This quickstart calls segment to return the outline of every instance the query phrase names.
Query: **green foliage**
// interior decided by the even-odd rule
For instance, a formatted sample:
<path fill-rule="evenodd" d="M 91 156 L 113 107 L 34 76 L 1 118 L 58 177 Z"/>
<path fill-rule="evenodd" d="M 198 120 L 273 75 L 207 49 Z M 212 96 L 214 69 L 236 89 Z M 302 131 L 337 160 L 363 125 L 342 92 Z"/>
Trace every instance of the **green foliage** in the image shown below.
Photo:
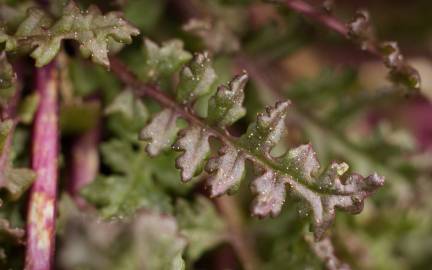
<path fill-rule="evenodd" d="M 428 269 L 431 259 L 431 167 L 428 117 L 431 105 L 427 98 L 401 99 L 398 94 L 407 89 L 420 90 L 420 75 L 402 55 L 396 42 L 378 42 L 368 11 L 358 10 L 351 21 L 337 21 L 336 14 L 347 14 L 351 4 L 339 6 L 331 13 L 331 1 L 324 1 L 325 11 L 311 5 L 307 1 L 276 1 L 279 5 L 247 0 L 194 0 L 36 1 L 0 0 L 0 198 L 0 269 L 24 269 L 27 192 L 35 174 L 25 167 L 31 162 L 32 126 L 40 99 L 34 92 L 34 65 L 20 53 L 30 54 L 38 68 L 56 59 L 60 82 L 59 97 L 60 132 L 58 197 L 60 218 L 57 227 L 54 269 L 201 269 L 225 267 L 231 269 L 398 269 Z M 420 31 L 426 36 L 417 42 L 399 37 L 417 54 L 427 44 L 427 0 L 422 0 L 416 5 L 398 4 L 389 9 L 386 4 L 374 8 L 380 36 L 391 36 L 405 32 L 414 35 Z M 363 75 L 373 65 L 360 54 L 354 54 L 340 35 L 326 35 L 324 28 L 310 25 L 315 20 L 348 36 L 363 49 L 383 61 L 393 84 L 377 89 L 366 89 L 370 80 L 377 84 L 382 74 Z M 426 79 L 429 72 L 427 58 L 413 60 Z M 76 165 L 91 152 L 91 171 Z M 394 20 L 402 13 L 412 15 L 407 26 Z M 216 197 L 236 192 L 236 198 L 207 199 L 203 194 Z M 71 187 L 80 180 L 90 183 L 78 192 Z M 363 211 L 362 216 L 336 214 L 337 210 L 355 214 Z M 132 45 L 126 47 L 139 32 L 145 33 Z M 351 64 L 339 68 L 333 63 L 341 61 Z M 295 2 L 300 10 L 283 8 Z M 77 204 L 63 195 L 71 192 Z M 83 172 L 90 177 L 76 177 Z M 383 189 L 384 178 L 390 179 Z M 327 232 L 334 222 L 334 230 Z"/>
<path fill-rule="evenodd" d="M 157 79 L 170 76 L 188 61 L 189 61 L 192 56 L 189 52 L 183 50 L 183 42 L 179 40 L 171 40 L 162 44 L 161 46 L 148 39 L 144 39 L 143 50 L 145 62 L 137 72 L 144 81 L 153 81 Z"/>
<path fill-rule="evenodd" d="M 185 264 L 182 255 L 187 243 L 185 238 L 181 235 L 176 221 L 174 217 L 146 211 L 140 211 L 132 218 L 107 222 L 85 214 L 80 214 L 73 206 L 64 207 L 63 214 L 63 240 L 67 244 L 60 249 L 60 265 L 66 269 L 86 269 L 97 270 L 106 269 L 110 270 L 121 269 L 184 269 Z"/>
<path fill-rule="evenodd" d="M 0 42 L 6 42 L 5 48 L 9 51 L 19 49 L 24 49 L 31 50 L 31 55 L 36 61 L 36 66 L 40 67 L 46 65 L 56 56 L 60 49 L 62 40 L 69 39 L 76 40 L 80 45 L 79 50 L 84 57 L 91 57 L 92 61 L 105 66 L 109 66 L 108 53 L 108 46 L 114 42 L 129 43 L 132 41 L 131 37 L 136 35 L 140 32 L 134 27 L 120 17 L 118 13 L 112 12 L 103 15 L 97 7 L 91 6 L 88 10 L 82 11 L 72 0 L 64 8 L 62 16 L 58 19 L 54 20 L 43 10 L 36 8 L 29 9 L 27 16 L 21 23 L 16 31 L 12 36 L 4 32 L 0 32 Z"/>
<path fill-rule="evenodd" d="M 13 70 L 11 65 L 8 61 L 5 53 L 3 51 L 0 55 L 0 105 L 3 106 L 8 102 L 15 92 L 15 88 L 16 89 L 14 85 L 16 80 L 16 76 Z"/>
<path fill-rule="evenodd" d="M 0 176 L 0 189 L 6 189 L 8 192 L 8 198 L 13 200 L 17 200 L 28 188 L 34 180 L 35 176 L 34 172 L 28 169 L 24 168 L 15 168 L 11 161 L 9 145 L 7 146 L 5 145 L 9 143 L 8 141 L 13 134 L 14 128 L 14 124 L 12 120 L 7 120 L 0 123 L 0 169 L 1 167 Z M 1 205 L 1 199 L 0 202 Z"/>
<path fill-rule="evenodd" d="M 201 257 L 203 253 L 213 248 L 225 240 L 226 240 L 226 233 L 225 235 L 226 226 L 217 213 L 211 201 L 205 198 L 200 196 L 193 203 L 189 203 L 184 200 L 179 200 L 176 205 L 176 218 L 179 225 L 181 234 L 185 236 L 188 241 L 188 245 L 186 251 L 186 255 L 190 260 L 194 261 Z"/>
<path fill-rule="evenodd" d="M 123 216 L 133 214 L 137 209 L 145 207 L 150 208 L 157 209 L 162 212 L 171 211 L 171 207 L 169 201 L 169 197 L 163 191 L 160 186 L 155 183 L 153 178 L 154 170 L 149 164 L 149 160 L 145 153 L 141 151 L 134 151 L 131 144 L 118 140 L 114 140 L 103 144 L 101 149 L 103 162 L 109 166 L 114 173 L 110 175 L 101 175 L 93 182 L 82 190 L 82 195 L 90 202 L 100 208 L 103 217 Z"/>

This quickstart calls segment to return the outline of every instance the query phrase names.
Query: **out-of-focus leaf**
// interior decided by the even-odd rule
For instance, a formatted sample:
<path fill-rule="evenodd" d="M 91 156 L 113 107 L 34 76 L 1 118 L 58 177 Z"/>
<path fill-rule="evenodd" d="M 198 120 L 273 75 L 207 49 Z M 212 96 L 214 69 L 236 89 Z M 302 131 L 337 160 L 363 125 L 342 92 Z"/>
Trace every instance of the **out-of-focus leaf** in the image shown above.
<path fill-rule="evenodd" d="M 141 100 L 136 98 L 131 91 L 123 91 L 115 97 L 111 104 L 108 105 L 105 109 L 105 113 L 108 117 L 108 125 L 111 131 L 115 133 L 116 135 L 131 141 L 136 142 L 138 138 L 137 134 L 144 126 L 149 116 L 148 110 Z"/>
<path fill-rule="evenodd" d="M 191 260 L 194 261 L 200 257 L 205 252 L 213 248 L 225 240 L 226 235 L 225 232 L 225 224 L 210 201 L 204 197 L 199 196 L 193 203 L 188 203 L 183 200 L 178 200 L 176 207 L 176 216 L 180 229 L 181 234 L 187 238 L 188 242 L 188 246 L 186 252 L 187 257 Z"/>
<path fill-rule="evenodd" d="M 60 250 L 60 265 L 65 269 L 114 270 L 153 269 L 181 270 L 185 268 L 182 255 L 186 245 L 186 239 L 180 235 L 177 223 L 174 217 L 146 211 L 140 211 L 134 217 L 122 220 L 106 222 L 92 216 L 78 213 L 74 211 L 75 213 L 62 218 L 65 222 L 62 239 L 63 244 Z"/>
<path fill-rule="evenodd" d="M 1 53 L 0 54 L 0 105 L 3 106 L 8 102 L 15 92 L 16 87 L 15 89 L 16 76 L 15 72 L 13 70 L 12 66 L 8 61 L 5 53 L 3 52 Z"/>
<path fill-rule="evenodd" d="M 11 119 L 0 123 L 0 185 L 0 189 L 4 188 L 8 191 L 8 195 L 9 199 L 15 200 L 19 198 L 23 193 L 30 186 L 34 179 L 35 175 L 33 171 L 29 169 L 23 168 L 17 168 L 13 167 L 11 160 L 10 153 L 10 149 L 6 149 L 7 147 L 5 145 L 12 135 L 14 125 Z M 0 202 L 1 205 L 1 199 Z"/>
<path fill-rule="evenodd" d="M 125 18 L 138 28 L 143 31 L 149 31 L 153 29 L 157 24 L 161 17 L 165 13 L 163 13 L 165 6 L 165 2 L 161 1 L 145 0 L 128 0 L 124 6 L 123 10 Z M 146 16 L 143 16 L 142 10 L 146 10 Z"/>
<path fill-rule="evenodd" d="M 112 102 L 112 100 L 118 93 L 122 89 L 117 79 L 110 74 L 107 70 L 102 67 L 98 65 L 92 65 L 91 63 L 87 63 L 79 59 L 74 58 L 69 60 L 69 75 L 71 79 L 74 89 L 74 93 L 78 96 L 87 96 L 97 91 L 102 94 L 103 99 L 108 102 Z"/>
<path fill-rule="evenodd" d="M 65 104 L 61 107 L 60 116 L 60 121 L 61 131 L 66 134 L 78 134 L 88 130 L 97 125 L 101 114 L 100 104 L 96 102 L 86 102 L 88 103 L 74 104 Z"/>
<path fill-rule="evenodd" d="M 101 148 L 102 154 L 102 161 L 113 170 L 114 174 L 100 176 L 94 181 L 84 188 L 81 192 L 85 199 L 99 208 L 103 217 L 127 216 L 132 214 L 139 208 L 147 208 L 165 212 L 171 211 L 170 198 L 155 181 L 153 177 L 154 173 L 148 158 L 142 151 L 135 151 L 128 142 L 117 140 L 113 140 L 103 144 Z"/>
<path fill-rule="evenodd" d="M 183 42 L 179 40 L 171 40 L 164 43 L 160 46 L 152 41 L 148 39 L 144 39 L 143 49 L 144 55 L 144 64 L 139 67 L 138 73 L 141 78 L 146 81 L 148 80 L 153 81 L 162 77 L 167 77 L 171 75 L 176 71 L 180 69 L 183 65 L 191 59 L 191 54 L 183 49 Z"/>
<path fill-rule="evenodd" d="M 326 267 L 326 269 L 331 270 L 350 270 L 351 268 L 350 266 L 345 263 L 340 261 L 339 258 L 336 257 L 333 245 L 330 238 L 326 238 L 318 242 L 317 242 L 313 239 L 309 237 L 306 237 L 306 241 L 310 245 L 312 249 L 319 258 L 325 263 Z"/>
<path fill-rule="evenodd" d="M 33 120 L 35 114 L 39 103 L 39 95 L 36 93 L 32 93 L 34 94 L 29 95 L 24 98 L 19 106 L 19 110 L 18 115 L 21 122 L 25 124 L 30 124 Z"/>
<path fill-rule="evenodd" d="M 202 20 L 194 18 L 190 20 L 183 26 L 183 30 L 190 33 L 195 35 L 201 38 L 205 44 L 207 48 L 214 52 L 233 52 L 239 50 L 240 46 L 240 43 L 238 39 L 231 30 L 225 21 L 219 20 L 212 22 L 209 20 Z"/>

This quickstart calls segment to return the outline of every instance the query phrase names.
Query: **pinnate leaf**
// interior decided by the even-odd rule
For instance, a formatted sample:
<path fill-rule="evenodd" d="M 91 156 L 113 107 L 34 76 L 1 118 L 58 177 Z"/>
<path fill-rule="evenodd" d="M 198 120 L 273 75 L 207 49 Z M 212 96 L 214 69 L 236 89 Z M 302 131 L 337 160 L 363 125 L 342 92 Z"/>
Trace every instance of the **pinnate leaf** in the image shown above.
<path fill-rule="evenodd" d="M 227 87 L 222 85 L 210 99 L 208 116 L 204 120 L 190 119 L 190 126 L 180 132 L 180 137 L 173 149 L 185 152 L 177 159 L 177 167 L 182 170 L 182 179 L 187 180 L 199 173 L 204 163 L 209 177 L 207 181 L 211 196 L 217 196 L 237 189 L 245 173 L 245 163 L 248 159 L 260 174 L 252 183 L 251 188 L 255 196 L 252 207 L 252 214 L 260 217 L 275 216 L 281 211 L 287 193 L 297 196 L 306 201 L 312 212 L 312 226 L 316 239 L 322 239 L 333 220 L 336 208 L 352 213 L 359 213 L 362 209 L 364 199 L 384 184 L 384 178 L 374 174 L 365 178 L 356 174 L 344 175 L 348 169 L 348 164 L 334 162 L 324 172 L 320 173 L 320 165 L 310 144 L 302 145 L 292 149 L 282 156 L 276 157 L 271 154 L 274 147 L 280 142 L 286 131 L 286 119 L 290 105 L 289 101 L 279 102 L 273 107 L 268 107 L 265 112 L 259 114 L 256 121 L 250 125 L 245 134 L 238 138 L 232 136 L 223 128 L 233 123 L 245 113 L 242 104 L 244 98 L 243 89 L 248 76 L 244 74 L 234 78 Z M 215 76 L 209 60 L 205 54 L 197 54 L 189 65 L 183 68 L 177 88 L 177 100 L 190 108 L 199 97 L 213 92 L 211 88 L 212 80 Z M 166 124 L 173 111 L 166 109 L 157 115 L 143 131 L 144 137 L 152 139 L 146 150 L 153 155 L 170 146 L 179 129 L 175 126 Z M 210 150 L 208 137 L 217 137 L 222 145 L 217 155 L 207 160 Z M 163 144 L 154 143 L 163 138 L 170 138 L 163 140 Z M 196 121 L 202 121 L 199 125 Z"/>
<path fill-rule="evenodd" d="M 108 47 L 113 41 L 123 43 L 130 43 L 132 36 L 138 35 L 139 31 L 122 18 L 118 12 L 110 12 L 103 15 L 97 7 L 91 6 L 88 10 L 83 11 L 76 5 L 74 1 L 70 1 L 65 7 L 62 15 L 59 19 L 55 20 L 42 10 L 37 8 L 32 8 L 28 10 L 27 16 L 19 26 L 16 32 L 13 36 L 8 36 L 3 38 L 3 42 L 6 42 L 6 49 L 10 50 L 26 48 L 32 51 L 31 55 L 36 61 L 36 66 L 40 67 L 50 62 L 60 50 L 62 40 L 69 39 L 76 40 L 80 45 L 80 50 L 84 57 L 90 57 L 94 62 L 105 66 L 109 66 L 108 53 Z"/>

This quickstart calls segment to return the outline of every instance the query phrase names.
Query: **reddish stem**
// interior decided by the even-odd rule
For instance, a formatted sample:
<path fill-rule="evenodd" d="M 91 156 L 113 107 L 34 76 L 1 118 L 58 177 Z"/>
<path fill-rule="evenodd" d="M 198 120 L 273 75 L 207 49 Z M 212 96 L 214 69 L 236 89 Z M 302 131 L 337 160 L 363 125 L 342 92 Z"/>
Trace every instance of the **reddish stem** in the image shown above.
<path fill-rule="evenodd" d="M 25 267 L 26 270 L 48 270 L 52 269 L 55 241 L 55 219 L 58 165 L 58 149 L 59 145 L 58 116 L 58 71 L 55 61 L 46 66 L 36 70 L 36 90 L 40 97 L 40 102 L 36 115 L 33 129 L 32 162 L 32 167 L 36 174 L 36 178 L 31 191 L 28 213 L 27 230 L 27 247 Z"/>
<path fill-rule="evenodd" d="M 346 23 L 331 15 L 315 7 L 304 1 L 300 0 L 284 0 L 282 3 L 291 10 L 311 19 L 316 21 L 322 25 L 343 36 L 346 38 L 349 38 L 349 30 Z M 364 49 L 373 55 L 381 59 L 382 57 L 379 51 L 378 46 L 375 41 L 371 40 L 368 44 Z"/>

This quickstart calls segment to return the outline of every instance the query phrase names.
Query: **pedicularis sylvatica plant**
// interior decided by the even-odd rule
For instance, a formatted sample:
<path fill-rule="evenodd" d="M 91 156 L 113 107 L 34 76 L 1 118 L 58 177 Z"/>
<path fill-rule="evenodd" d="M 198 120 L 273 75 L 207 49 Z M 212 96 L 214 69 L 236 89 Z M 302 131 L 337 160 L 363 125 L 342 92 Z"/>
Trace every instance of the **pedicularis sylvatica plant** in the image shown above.
<path fill-rule="evenodd" d="M 414 134 L 394 124 L 397 117 L 386 112 L 405 101 L 421 95 L 420 73 L 404 59 L 396 42 L 379 40 L 367 10 L 352 11 L 346 20 L 339 19 L 333 0 L 318 4 L 300 0 L 260 1 L 187 0 L 47 1 L 0 1 L 0 181 L 2 204 L 0 211 L 0 269 L 66 269 L 407 269 L 426 265 L 430 257 L 423 244 L 414 249 L 411 244 L 430 236 L 427 196 L 430 186 L 421 184 L 431 171 L 415 142 Z M 333 46 L 346 48 L 356 54 L 363 51 L 357 66 L 338 64 L 324 51 Z M 386 82 L 386 87 L 364 86 L 369 77 Z M 375 59 L 375 69 L 363 66 L 362 58 Z M 408 231 L 413 235 L 404 246 L 398 236 Z M 405 215 L 414 205 L 416 209 L 413 217 Z"/>

